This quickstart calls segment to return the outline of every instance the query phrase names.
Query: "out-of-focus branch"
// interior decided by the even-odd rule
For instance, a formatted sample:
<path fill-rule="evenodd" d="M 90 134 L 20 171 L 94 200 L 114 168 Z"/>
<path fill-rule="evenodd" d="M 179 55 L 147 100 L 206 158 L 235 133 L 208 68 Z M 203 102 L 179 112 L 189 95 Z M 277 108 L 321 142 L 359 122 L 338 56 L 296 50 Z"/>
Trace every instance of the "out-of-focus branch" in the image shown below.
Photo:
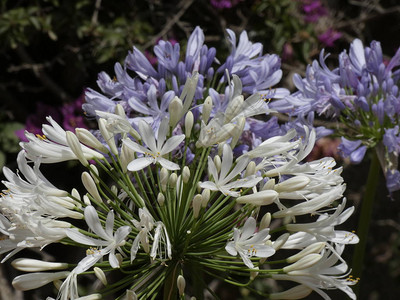
<path fill-rule="evenodd" d="M 162 30 L 158 33 L 152 37 L 150 39 L 143 47 L 145 49 L 155 44 L 157 41 L 159 39 L 167 33 L 169 32 L 172 27 L 173 26 L 177 23 L 186 11 L 192 4 L 195 0 L 183 0 L 179 3 L 178 7 L 181 7 L 177 13 L 164 25 Z"/>
<path fill-rule="evenodd" d="M 33 67 L 31 69 L 36 77 L 42 82 L 42 84 L 52 92 L 64 102 L 70 102 L 74 100 L 69 94 L 65 91 L 45 73 L 42 67 L 39 68 L 40 64 L 35 63 L 28 53 L 25 50 L 22 46 L 18 46 L 16 50 L 17 53 L 24 64 L 28 64 Z"/>

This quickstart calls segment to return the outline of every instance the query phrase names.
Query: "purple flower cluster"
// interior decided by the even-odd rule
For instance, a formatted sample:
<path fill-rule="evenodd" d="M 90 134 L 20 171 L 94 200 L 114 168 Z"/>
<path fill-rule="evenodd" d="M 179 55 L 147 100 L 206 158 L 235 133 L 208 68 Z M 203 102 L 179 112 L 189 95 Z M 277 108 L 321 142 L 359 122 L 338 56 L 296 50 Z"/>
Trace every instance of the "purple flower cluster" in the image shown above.
<path fill-rule="evenodd" d="M 345 127 L 337 131 L 343 137 L 339 149 L 342 156 L 349 157 L 352 162 L 357 163 L 363 160 L 367 148 L 374 148 L 377 152 L 381 165 L 386 176 L 388 190 L 392 192 L 400 189 L 400 174 L 398 170 L 398 158 L 400 151 L 400 136 L 399 132 L 400 112 L 400 98 L 399 89 L 400 69 L 395 67 L 400 66 L 400 48 L 392 59 L 385 64 L 380 43 L 375 41 L 365 48 L 360 40 L 356 39 L 350 46 L 349 53 L 343 51 L 339 57 L 338 67 L 332 70 L 328 68 L 325 62 L 327 57 L 321 52 L 319 62 L 315 61 L 307 67 L 306 77 L 302 78 L 298 75 L 293 76 L 297 91 L 281 100 L 271 103 L 270 107 L 300 118 L 312 112 L 339 120 Z"/>
<path fill-rule="evenodd" d="M 25 131 L 33 133 L 37 135 L 43 135 L 42 130 L 42 124 L 46 122 L 46 117 L 50 115 L 57 123 L 62 124 L 65 130 L 74 131 L 76 127 L 87 128 L 85 118 L 83 114 L 82 107 L 84 99 L 83 95 L 71 103 L 67 103 L 60 107 L 56 107 L 52 106 L 39 102 L 37 105 L 35 113 L 28 116 L 25 124 L 25 128 L 15 132 L 16 136 L 22 141 L 28 141 L 25 135 Z"/>
<path fill-rule="evenodd" d="M 218 9 L 231 8 L 238 4 L 240 0 L 210 0 L 210 4 L 214 7 Z"/>
<path fill-rule="evenodd" d="M 317 22 L 322 16 L 326 16 L 327 15 L 327 11 L 323 4 L 322 4 L 320 0 L 301 0 L 302 4 L 301 5 L 303 12 L 305 15 L 304 19 L 306 22 L 313 23 Z"/>
<path fill-rule="evenodd" d="M 262 44 L 249 41 L 247 33 L 243 30 L 237 42 L 236 34 L 231 30 L 227 29 L 231 50 L 225 62 L 221 63 L 216 57 L 216 49 L 204 44 L 205 37 L 203 31 L 197 26 L 187 41 L 186 52 L 182 56 L 180 44 L 162 40 L 154 47 L 154 55 L 158 60 L 154 66 L 136 46 L 127 56 L 123 65 L 116 63 L 114 68 L 115 76 L 110 76 L 104 72 L 99 73 L 97 83 L 101 92 L 88 88 L 86 92 L 86 103 L 82 106 L 88 117 L 98 117 L 98 112 L 109 112 L 113 113 L 117 104 L 121 104 L 125 111 L 129 122 L 136 128 L 142 118 L 157 131 L 162 119 L 168 115 L 169 104 L 175 96 L 182 98 L 182 94 L 188 78 L 198 77 L 192 106 L 195 119 L 198 115 L 199 106 L 207 96 L 211 96 L 213 103 L 212 115 L 220 112 L 224 112 L 232 96 L 232 86 L 230 82 L 233 75 L 239 76 L 242 92 L 248 94 L 260 93 L 265 100 L 264 106 L 268 107 L 269 100 L 282 98 L 290 93 L 285 89 L 279 88 L 271 88 L 279 82 L 282 76 L 282 71 L 280 67 L 280 58 L 274 54 L 263 54 Z M 248 147 L 243 147 L 244 151 L 258 143 L 259 136 L 247 141 Z M 279 126 L 276 119 L 272 119 L 274 128 Z M 245 130 L 250 130 L 252 125 L 246 124 Z M 272 131 L 270 136 L 276 135 Z"/>

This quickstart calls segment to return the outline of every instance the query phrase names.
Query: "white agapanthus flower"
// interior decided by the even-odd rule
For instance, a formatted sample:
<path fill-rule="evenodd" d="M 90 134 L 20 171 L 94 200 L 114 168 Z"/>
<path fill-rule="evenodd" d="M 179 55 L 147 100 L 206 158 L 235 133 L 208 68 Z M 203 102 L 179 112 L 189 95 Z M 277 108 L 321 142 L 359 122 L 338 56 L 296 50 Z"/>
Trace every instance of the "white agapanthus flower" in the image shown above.
<path fill-rule="evenodd" d="M 179 165 L 163 157 L 171 152 L 178 147 L 185 137 L 183 134 L 174 136 L 166 140 L 166 136 L 169 129 L 168 118 L 164 118 L 159 128 L 157 138 L 156 138 L 153 130 L 149 124 L 142 120 L 139 123 L 139 132 L 143 141 L 147 147 L 147 148 L 129 139 L 123 139 L 124 144 L 136 152 L 144 154 L 143 156 L 135 159 L 129 163 L 127 167 L 129 171 L 137 171 L 143 169 L 149 165 L 158 163 L 168 170 L 176 170 L 180 168 Z"/>
<path fill-rule="evenodd" d="M 256 232 L 256 220 L 250 216 L 246 221 L 242 228 L 234 228 L 233 241 L 228 242 L 225 248 L 227 252 L 231 255 L 236 256 L 238 253 L 246 266 L 253 269 L 254 265 L 250 259 L 253 256 L 262 258 L 266 258 L 272 256 L 275 252 L 274 248 L 268 245 L 266 245 L 266 241 L 270 238 L 269 232 L 269 228 L 265 228 L 258 232 Z"/>
<path fill-rule="evenodd" d="M 121 252 L 120 247 L 125 244 L 127 236 L 131 230 L 131 226 L 120 226 L 114 233 L 114 226 L 115 216 L 113 211 L 108 212 L 105 227 L 103 228 L 96 210 L 93 206 L 87 206 L 84 211 L 85 216 L 85 220 L 88 226 L 100 239 L 93 238 L 79 232 L 77 228 L 68 229 L 66 233 L 69 238 L 81 244 L 89 246 L 102 247 L 101 251 L 95 250 L 87 250 L 90 252 L 101 253 L 103 256 L 109 254 L 109 260 L 111 267 L 118 268 L 120 264 L 114 252 L 117 250 Z"/>
<path fill-rule="evenodd" d="M 252 175 L 248 177 L 236 180 L 235 178 L 242 173 L 247 166 L 249 161 L 248 159 L 243 159 L 237 162 L 232 170 L 233 162 L 233 153 L 229 145 L 225 144 L 223 148 L 222 164 L 219 172 L 212 158 L 208 156 L 208 169 L 209 173 L 212 177 L 212 181 L 206 181 L 201 183 L 200 187 L 208 189 L 213 191 L 220 190 L 224 195 L 228 195 L 234 197 L 238 197 L 240 194 L 240 192 L 234 190 L 240 188 L 250 188 L 255 186 L 263 178 Z"/>

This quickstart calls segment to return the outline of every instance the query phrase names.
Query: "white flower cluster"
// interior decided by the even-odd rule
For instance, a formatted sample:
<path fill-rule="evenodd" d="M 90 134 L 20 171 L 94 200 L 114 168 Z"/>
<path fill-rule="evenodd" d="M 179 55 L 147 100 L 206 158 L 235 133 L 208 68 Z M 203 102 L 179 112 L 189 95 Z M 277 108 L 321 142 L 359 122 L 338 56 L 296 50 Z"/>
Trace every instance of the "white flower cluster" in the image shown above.
<path fill-rule="evenodd" d="M 43 125 L 44 137 L 26 133 L 29 142 L 22 143 L 22 150 L 18 156 L 19 174 L 4 168 L 6 188 L 0 199 L 0 231 L 6 238 L 0 241 L 0 254 L 7 253 L 3 262 L 25 248 L 42 248 L 51 243 L 60 243 L 68 247 L 85 247 L 86 255 L 76 264 L 47 262 L 29 259 L 17 259 L 12 263 L 15 268 L 28 273 L 15 277 L 13 287 L 22 290 L 35 289 L 54 281 L 59 291 L 57 299 L 101 299 L 101 294 L 113 292 L 117 299 L 147 299 L 162 291 L 182 296 L 185 292 L 185 277 L 190 277 L 197 270 L 236 285 L 247 286 L 241 281 L 251 279 L 247 285 L 251 287 L 254 281 L 268 278 L 297 282 L 297 286 L 286 291 L 269 294 L 270 299 L 299 299 L 315 291 L 328 300 L 325 289 L 340 289 L 353 299 L 356 297 L 349 286 L 356 282 L 350 279 L 347 265 L 341 256 L 346 244 L 357 243 L 358 237 L 350 232 L 335 230 L 336 226 L 346 221 L 353 212 L 353 208 L 345 208 L 345 199 L 340 202 L 345 188 L 340 169 L 333 169 L 335 162 L 331 157 L 301 164 L 314 145 L 315 133 L 305 128 L 306 136 L 297 139 L 295 129 L 282 136 L 278 136 L 265 140 L 252 150 L 236 156 L 235 150 L 248 118 L 268 111 L 266 104 L 257 93 L 244 100 L 240 79 L 233 75 L 225 109 L 211 116 L 213 105 L 211 98 L 206 98 L 200 108 L 192 106 L 197 77 L 195 73 L 187 82 L 181 96 L 170 101 L 168 113 L 156 129 L 144 119 L 135 124 L 129 122 L 122 107 L 117 104 L 114 113 L 98 112 L 98 123 L 101 137 L 79 127 L 74 133 L 65 131 L 49 117 L 49 125 Z M 48 181 L 39 170 L 41 163 L 54 163 L 76 159 L 86 168 L 81 177 L 85 192 L 59 190 Z M 80 298 L 78 291 L 78 278 L 84 274 L 95 274 L 104 285 L 103 289 Z M 119 271 L 121 279 L 109 284 L 106 273 Z M 75 219 L 84 219 L 86 227 Z M 190 152 L 192 161 L 186 164 Z M 171 287 L 171 279 L 178 283 Z M 273 261 L 276 254 L 280 259 Z"/>

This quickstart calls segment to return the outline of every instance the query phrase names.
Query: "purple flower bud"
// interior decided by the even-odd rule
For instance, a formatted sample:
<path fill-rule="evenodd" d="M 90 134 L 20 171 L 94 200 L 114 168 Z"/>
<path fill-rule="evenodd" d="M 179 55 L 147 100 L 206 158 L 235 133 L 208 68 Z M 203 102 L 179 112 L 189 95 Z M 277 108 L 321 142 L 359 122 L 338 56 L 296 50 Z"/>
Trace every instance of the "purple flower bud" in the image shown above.
<path fill-rule="evenodd" d="M 349 157 L 351 162 L 357 164 L 361 162 L 365 155 L 367 148 L 366 146 L 360 146 L 362 145 L 360 140 L 352 141 L 349 140 L 343 137 L 341 138 L 342 142 L 338 148 L 339 152 L 344 158 Z"/>

